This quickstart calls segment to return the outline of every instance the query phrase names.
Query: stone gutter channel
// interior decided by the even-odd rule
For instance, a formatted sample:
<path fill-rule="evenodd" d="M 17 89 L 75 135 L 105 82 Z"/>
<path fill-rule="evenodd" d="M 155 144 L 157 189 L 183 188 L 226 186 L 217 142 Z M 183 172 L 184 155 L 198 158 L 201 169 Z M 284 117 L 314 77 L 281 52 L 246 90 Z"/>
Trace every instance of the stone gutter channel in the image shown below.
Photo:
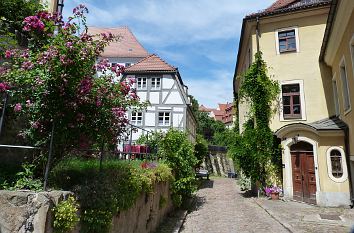
<path fill-rule="evenodd" d="M 256 198 L 253 198 L 254 202 L 261 208 L 271 217 L 275 220 L 281 225 L 289 232 L 292 233 L 296 232 L 289 224 L 285 222 L 280 220 L 280 218 L 279 218 L 269 209 L 265 207 L 261 204 L 258 202 Z"/>

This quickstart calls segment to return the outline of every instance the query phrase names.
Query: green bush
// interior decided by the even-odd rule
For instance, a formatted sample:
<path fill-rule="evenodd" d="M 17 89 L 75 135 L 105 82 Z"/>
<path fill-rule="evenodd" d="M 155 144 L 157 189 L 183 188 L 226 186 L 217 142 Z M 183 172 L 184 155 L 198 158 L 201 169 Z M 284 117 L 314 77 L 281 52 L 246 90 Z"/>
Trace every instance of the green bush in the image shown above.
<path fill-rule="evenodd" d="M 79 218 L 77 214 L 79 206 L 74 197 L 69 197 L 68 199 L 61 202 L 55 207 L 53 208 L 54 216 L 54 220 L 53 224 L 55 232 L 60 233 L 64 233 L 69 231 L 73 229 L 78 222 Z"/>
<path fill-rule="evenodd" d="M 198 134 L 197 137 L 196 144 L 194 146 L 194 154 L 195 156 L 198 160 L 198 165 L 201 165 L 205 158 L 208 154 L 208 143 L 203 137 L 203 136 Z"/>
<path fill-rule="evenodd" d="M 82 226 L 81 231 L 89 233 L 108 232 L 111 226 L 112 221 L 112 217 L 118 213 L 118 211 L 125 210 L 131 207 L 142 192 L 151 192 L 154 182 L 172 180 L 172 174 L 171 170 L 166 164 L 160 163 L 145 169 L 141 167 L 142 161 L 135 161 L 107 160 L 103 162 L 102 170 L 99 169 L 99 161 L 95 160 L 86 160 L 75 158 L 71 158 L 60 162 L 52 171 L 50 178 L 50 184 L 54 187 L 74 191 L 78 196 L 81 209 L 81 220 Z"/>
<path fill-rule="evenodd" d="M 160 143 L 160 151 L 164 156 L 168 165 L 173 169 L 175 177 L 175 181 L 172 186 L 173 198 L 175 206 L 180 206 L 187 198 L 191 197 L 192 193 L 196 190 L 195 173 L 194 169 L 198 162 L 198 161 L 194 154 L 194 149 L 192 144 L 188 140 L 186 135 L 182 132 L 174 129 L 170 129 Z"/>
<path fill-rule="evenodd" d="M 1 184 L 2 188 L 10 190 L 24 190 L 41 191 L 43 187 L 43 182 L 39 179 L 34 178 L 34 172 L 35 166 L 31 164 L 23 164 L 22 167 L 22 171 L 17 172 L 15 176 L 15 181 L 9 184 L 6 180 Z"/>

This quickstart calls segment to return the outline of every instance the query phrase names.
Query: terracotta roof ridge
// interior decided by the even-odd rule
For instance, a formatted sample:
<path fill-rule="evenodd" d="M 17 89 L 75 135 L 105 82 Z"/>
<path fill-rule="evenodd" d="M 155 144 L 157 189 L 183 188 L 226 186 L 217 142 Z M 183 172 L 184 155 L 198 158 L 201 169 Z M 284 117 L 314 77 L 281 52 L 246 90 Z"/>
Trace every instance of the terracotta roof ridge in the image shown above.
<path fill-rule="evenodd" d="M 166 61 L 156 54 L 151 54 L 157 57 L 158 58 L 167 65 L 171 67 L 173 69 L 177 69 L 177 68 L 173 66 L 166 62 Z"/>

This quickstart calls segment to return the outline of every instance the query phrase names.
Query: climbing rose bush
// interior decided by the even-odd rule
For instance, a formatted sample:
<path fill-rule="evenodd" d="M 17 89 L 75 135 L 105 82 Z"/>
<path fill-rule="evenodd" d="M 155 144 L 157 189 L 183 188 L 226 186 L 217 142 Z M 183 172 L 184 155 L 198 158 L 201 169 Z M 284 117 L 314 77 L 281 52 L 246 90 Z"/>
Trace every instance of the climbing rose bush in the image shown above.
<path fill-rule="evenodd" d="M 138 109 L 146 105 L 141 104 L 133 86 L 135 81 L 131 79 L 122 79 L 120 74 L 124 71 L 124 67 L 117 65 L 111 67 L 109 61 L 105 59 L 96 62 L 99 55 L 109 43 L 118 39 L 110 33 L 95 35 L 88 35 L 85 14 L 89 12 L 83 4 L 74 9 L 73 14 L 65 23 L 60 15 L 43 12 L 25 18 L 23 22 L 24 30 L 30 34 L 29 49 L 19 49 L 7 50 L 2 56 L 8 61 L 1 65 L 0 74 L 0 95 L 7 93 L 10 97 L 10 104 L 7 108 L 7 114 L 10 114 L 12 119 L 21 119 L 25 124 L 25 128 L 18 135 L 38 146 L 48 143 L 50 133 L 54 124 L 54 136 L 55 144 L 61 148 L 67 150 L 78 147 L 87 148 L 96 143 L 102 145 L 114 147 L 119 139 L 124 136 L 128 121 L 126 111 L 131 108 Z M 102 75 L 98 76 L 97 71 Z"/>

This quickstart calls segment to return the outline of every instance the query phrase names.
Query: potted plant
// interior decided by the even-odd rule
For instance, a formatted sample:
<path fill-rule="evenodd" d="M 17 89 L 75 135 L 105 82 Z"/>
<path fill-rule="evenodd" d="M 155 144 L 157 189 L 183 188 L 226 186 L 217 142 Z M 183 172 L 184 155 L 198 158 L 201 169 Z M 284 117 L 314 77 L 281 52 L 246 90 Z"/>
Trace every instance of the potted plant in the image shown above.
<path fill-rule="evenodd" d="M 279 200 L 279 193 L 283 192 L 281 188 L 274 185 L 273 185 L 269 187 L 265 187 L 265 192 L 268 197 L 271 197 L 272 200 Z"/>

